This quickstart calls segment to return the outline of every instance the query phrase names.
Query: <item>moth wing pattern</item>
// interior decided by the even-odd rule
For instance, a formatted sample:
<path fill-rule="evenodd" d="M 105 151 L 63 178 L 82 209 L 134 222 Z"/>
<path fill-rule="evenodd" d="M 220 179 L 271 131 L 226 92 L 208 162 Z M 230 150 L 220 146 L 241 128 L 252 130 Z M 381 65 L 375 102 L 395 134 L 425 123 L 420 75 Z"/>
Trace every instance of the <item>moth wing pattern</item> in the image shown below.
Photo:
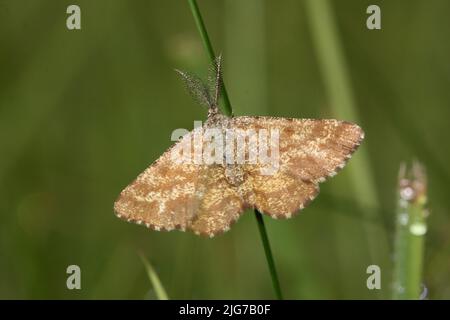
<path fill-rule="evenodd" d="M 202 185 L 205 167 L 199 165 L 187 163 L 175 163 L 174 155 L 184 143 L 192 139 L 195 131 L 202 128 L 197 128 L 185 135 L 163 154 L 122 191 L 114 205 L 114 209 L 118 217 L 127 221 L 145 225 L 153 230 L 171 230 L 176 229 L 185 230 L 189 227 L 189 223 L 197 211 L 200 204 L 200 197 L 203 192 Z"/>
<path fill-rule="evenodd" d="M 280 170 L 272 175 L 262 175 L 258 169 L 248 170 L 248 178 L 252 187 L 252 197 L 248 200 L 248 205 L 255 208 L 260 212 L 270 216 L 275 219 L 281 219 L 290 218 L 296 214 L 310 203 L 317 195 L 319 191 L 318 185 L 314 182 L 302 180 L 288 171 Z"/>
<path fill-rule="evenodd" d="M 224 174 L 224 167 L 219 165 L 209 165 L 181 162 L 173 160 L 180 157 L 179 153 L 182 148 L 182 144 L 193 140 L 193 136 L 204 128 L 197 128 L 187 134 L 153 163 L 122 191 L 114 205 L 115 212 L 118 217 L 127 221 L 145 225 L 149 228 L 159 231 L 170 231 L 176 229 L 184 231 L 189 230 L 196 234 L 211 237 L 217 234 L 227 231 L 232 223 L 237 220 L 244 209 L 244 201 L 235 188 L 227 183 Z"/>
<path fill-rule="evenodd" d="M 245 200 L 238 188 L 229 184 L 224 173 L 225 169 L 223 165 L 213 164 L 208 166 L 203 177 L 202 186 L 204 187 L 204 191 L 200 199 L 200 204 L 195 216 L 191 221 L 188 229 L 199 235 L 211 237 L 228 231 L 233 223 L 237 221 L 246 208 Z"/>
<path fill-rule="evenodd" d="M 279 170 L 273 175 L 262 175 L 258 166 L 251 166 L 247 169 L 249 178 L 251 181 L 254 195 L 249 199 L 249 205 L 275 218 L 288 218 L 305 207 L 315 198 L 319 191 L 318 184 L 335 175 L 339 170 L 343 168 L 348 160 L 363 140 L 364 134 L 361 128 L 353 123 L 331 119 L 303 119 L 264 117 L 250 117 L 245 116 L 233 118 L 233 127 L 241 129 L 251 129 L 257 131 L 263 129 L 268 130 L 279 129 Z"/>

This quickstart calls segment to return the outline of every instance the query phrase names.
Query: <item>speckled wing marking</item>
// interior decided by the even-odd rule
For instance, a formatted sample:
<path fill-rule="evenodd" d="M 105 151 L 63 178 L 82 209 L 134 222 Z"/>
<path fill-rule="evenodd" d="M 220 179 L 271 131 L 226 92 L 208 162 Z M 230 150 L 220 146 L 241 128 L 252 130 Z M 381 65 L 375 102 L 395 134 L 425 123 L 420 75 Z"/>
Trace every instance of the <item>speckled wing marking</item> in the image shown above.
<path fill-rule="evenodd" d="M 291 218 L 310 203 L 317 195 L 319 191 L 318 185 L 310 181 L 304 181 L 284 170 L 279 170 L 275 175 L 261 175 L 259 170 L 248 170 L 248 176 L 253 188 L 253 194 L 248 200 L 248 205 L 256 208 L 260 212 L 268 215 L 275 219 Z"/>
<path fill-rule="evenodd" d="M 253 192 L 252 196 L 247 199 L 247 205 L 255 207 L 265 213 L 277 218 L 289 218 L 300 209 L 304 208 L 319 192 L 318 183 L 325 181 L 327 177 L 333 176 L 343 167 L 364 138 L 364 134 L 361 128 L 353 123 L 331 119 L 327 120 L 281 118 L 268 117 L 238 117 L 233 119 L 232 126 L 236 128 L 257 130 L 262 129 L 279 129 L 279 145 L 280 167 L 277 174 L 270 176 L 261 176 L 257 167 L 248 167 L 247 172 L 252 184 Z"/>
<path fill-rule="evenodd" d="M 117 216 L 127 221 L 145 225 L 150 228 L 158 231 L 162 230 L 169 231 L 175 229 L 192 231 L 197 234 L 211 237 L 219 233 L 227 231 L 232 223 L 237 220 L 244 209 L 244 199 L 239 193 L 239 188 L 232 187 L 225 179 L 223 166 L 175 163 L 172 156 L 177 148 L 175 147 L 180 141 L 168 150 L 142 173 L 128 186 L 122 191 L 115 203 L 114 208 Z M 196 130 L 203 130 L 199 128 L 183 136 L 183 140 L 192 138 Z"/>
<path fill-rule="evenodd" d="M 129 185 L 123 190 L 114 204 L 114 208 L 117 216 L 125 220 L 139 224 L 143 224 L 155 230 L 168 230 L 179 229 L 183 231 L 190 227 L 190 222 L 195 216 L 199 206 L 204 189 L 202 183 L 206 173 L 207 167 L 203 165 L 189 164 L 184 163 L 178 164 L 173 161 L 172 154 L 177 151 L 176 145 L 182 143 L 182 140 L 170 148 L 158 159 L 136 178 L 136 180 Z M 185 135 L 182 139 L 192 139 L 192 136 L 196 130 L 202 130 L 198 128 Z"/>
<path fill-rule="evenodd" d="M 231 225 L 238 220 L 245 208 L 244 197 L 239 188 L 229 184 L 225 177 L 224 172 L 225 168 L 220 165 L 210 165 L 203 180 L 202 184 L 205 190 L 202 195 L 196 215 L 190 223 L 189 229 L 198 235 L 202 235 L 212 237 L 218 234 L 228 231 Z"/>

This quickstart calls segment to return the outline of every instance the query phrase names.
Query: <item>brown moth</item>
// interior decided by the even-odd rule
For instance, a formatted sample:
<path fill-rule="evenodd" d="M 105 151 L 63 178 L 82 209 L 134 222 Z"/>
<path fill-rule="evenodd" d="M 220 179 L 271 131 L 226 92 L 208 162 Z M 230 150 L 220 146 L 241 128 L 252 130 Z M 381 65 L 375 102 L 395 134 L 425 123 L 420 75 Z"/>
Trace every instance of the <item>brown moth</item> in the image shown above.
<path fill-rule="evenodd" d="M 211 237 L 229 230 L 231 226 L 247 208 L 255 208 L 260 212 L 274 218 L 290 218 L 308 205 L 319 194 L 319 184 L 335 174 L 344 167 L 347 161 L 363 140 L 365 134 L 358 125 L 349 122 L 330 119 L 301 119 L 266 117 L 229 117 L 219 112 L 218 104 L 221 87 L 221 60 L 219 56 L 214 66 L 214 74 L 211 89 L 195 76 L 179 71 L 192 95 L 202 104 L 208 107 L 208 117 L 204 124 L 185 135 L 152 164 L 121 192 L 114 206 L 117 216 L 127 221 L 145 225 L 154 230 L 188 230 L 197 234 Z M 195 161 L 177 161 L 182 146 L 187 146 L 187 150 L 192 151 L 206 145 L 206 139 L 194 139 L 210 129 L 217 129 L 220 133 L 230 129 L 240 132 L 264 130 L 278 132 L 278 167 L 272 174 L 262 174 L 262 164 L 248 161 L 251 148 L 244 153 L 244 163 L 230 163 L 224 154 L 224 161 L 216 163 L 195 163 Z M 236 144 L 228 149 L 232 156 L 240 149 Z"/>

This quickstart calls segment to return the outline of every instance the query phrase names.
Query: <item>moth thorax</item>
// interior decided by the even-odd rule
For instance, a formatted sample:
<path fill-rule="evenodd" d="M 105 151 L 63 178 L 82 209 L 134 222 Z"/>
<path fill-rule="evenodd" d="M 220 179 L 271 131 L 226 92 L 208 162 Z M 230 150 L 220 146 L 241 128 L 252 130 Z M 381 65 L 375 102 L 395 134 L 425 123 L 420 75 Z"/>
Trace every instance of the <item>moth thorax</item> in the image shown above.
<path fill-rule="evenodd" d="M 216 107 L 211 107 L 208 112 L 207 121 L 207 126 L 210 127 L 224 127 L 227 122 L 228 118 L 228 117 L 220 113 L 218 108 Z"/>
<path fill-rule="evenodd" d="M 245 174 L 243 169 L 242 166 L 238 165 L 228 165 L 226 166 L 225 167 L 225 177 L 228 183 L 234 186 L 238 186 L 242 184 L 244 182 L 245 178 Z"/>

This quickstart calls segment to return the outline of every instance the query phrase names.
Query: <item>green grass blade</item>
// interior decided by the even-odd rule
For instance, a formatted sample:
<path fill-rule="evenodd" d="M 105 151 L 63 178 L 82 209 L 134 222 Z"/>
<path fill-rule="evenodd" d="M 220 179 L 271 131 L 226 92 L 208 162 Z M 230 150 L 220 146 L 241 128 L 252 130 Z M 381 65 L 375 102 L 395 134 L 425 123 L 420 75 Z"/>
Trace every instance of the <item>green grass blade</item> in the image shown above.
<path fill-rule="evenodd" d="M 339 37 L 337 24 L 332 9 L 328 0 L 306 0 L 306 7 L 313 40 L 316 50 L 320 69 L 324 80 L 329 102 L 335 117 L 339 119 L 361 123 L 360 121 L 348 70 Z M 348 172 L 352 187 L 352 191 L 362 212 L 366 215 L 367 220 L 376 219 L 371 211 L 364 211 L 364 207 L 377 207 L 378 201 L 374 178 L 371 172 L 371 167 L 367 151 L 363 146 L 352 159 Z M 365 222 L 364 226 L 367 237 L 369 253 L 372 261 L 382 266 L 387 260 L 385 256 L 381 256 L 382 252 L 387 252 L 387 235 L 381 230 Z"/>
<path fill-rule="evenodd" d="M 427 214 L 426 205 L 426 196 L 427 185 L 425 173 L 423 167 L 415 163 L 410 172 L 406 172 L 406 166 L 402 165 L 400 170 L 399 179 L 398 206 L 396 220 L 396 231 L 394 261 L 394 272 L 393 295 L 393 299 L 419 299 L 422 285 L 422 275 L 425 237 L 427 227 L 425 219 Z"/>
<path fill-rule="evenodd" d="M 139 254 L 146 270 L 147 274 L 148 277 L 152 285 L 156 295 L 159 300 L 167 300 L 169 299 L 167 294 L 157 274 L 150 263 L 148 261 L 142 254 Z"/>
<path fill-rule="evenodd" d="M 197 27 L 199 31 L 203 43 L 211 61 L 214 65 L 214 63 L 216 56 L 209 38 L 206 28 L 197 3 L 195 0 L 188 0 L 189 5 Z M 232 109 L 231 104 L 229 100 L 228 94 L 224 83 L 222 83 L 222 94 L 221 99 L 223 102 L 225 114 L 232 115 Z"/>
<path fill-rule="evenodd" d="M 271 276 L 274 289 L 275 293 L 276 293 L 277 299 L 282 300 L 283 298 L 274 261 L 269 241 L 262 214 L 258 210 L 254 210 L 258 226 L 262 241 L 269 269 Z"/>
<path fill-rule="evenodd" d="M 255 214 L 256 216 L 261 238 L 265 252 L 266 258 L 271 276 L 275 292 L 277 298 L 282 299 L 282 296 L 278 278 L 275 267 L 273 256 L 271 252 L 270 245 L 266 230 L 261 213 L 255 210 Z M 210 57 L 211 63 L 214 63 L 215 59 L 215 54 L 212 46 L 196 0 L 188 0 L 193 16 L 205 47 Z M 224 104 L 226 114 L 231 115 L 233 114 L 231 105 L 228 96 L 225 85 L 223 82 L 222 87 L 222 93 Z"/>

